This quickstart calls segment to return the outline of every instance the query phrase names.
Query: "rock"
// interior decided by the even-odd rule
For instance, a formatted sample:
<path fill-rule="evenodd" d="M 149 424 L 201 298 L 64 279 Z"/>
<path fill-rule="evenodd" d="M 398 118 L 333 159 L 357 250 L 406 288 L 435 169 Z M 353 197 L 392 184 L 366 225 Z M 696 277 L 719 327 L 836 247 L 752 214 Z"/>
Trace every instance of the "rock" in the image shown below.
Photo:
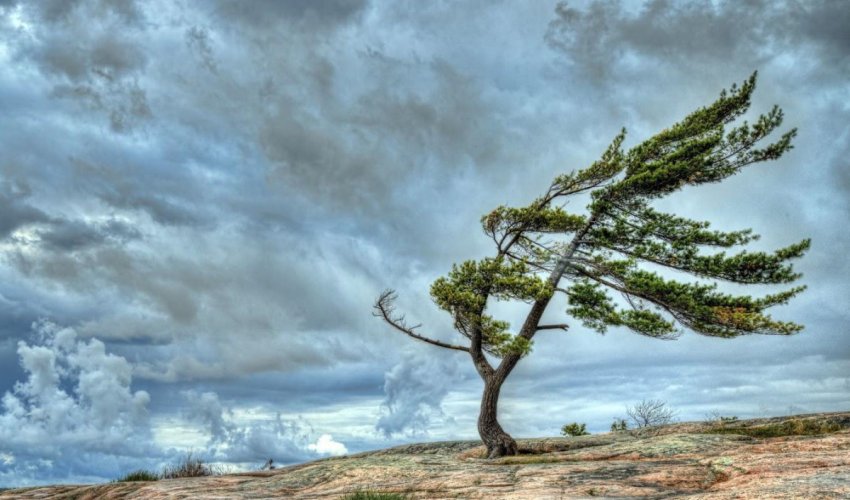
<path fill-rule="evenodd" d="M 411 498 L 520 499 L 667 497 L 701 499 L 766 498 L 850 498 L 850 411 L 719 423 L 685 423 L 650 429 L 568 438 L 518 440 L 522 454 L 495 460 L 482 459 L 485 449 L 476 442 L 454 442 L 415 444 L 265 471 L 210 477 L 82 486 L 56 486 L 0 491 L 0 498 L 78 499 L 169 498 L 285 498 L 302 499 L 337 498 L 358 490 L 404 493 Z"/>

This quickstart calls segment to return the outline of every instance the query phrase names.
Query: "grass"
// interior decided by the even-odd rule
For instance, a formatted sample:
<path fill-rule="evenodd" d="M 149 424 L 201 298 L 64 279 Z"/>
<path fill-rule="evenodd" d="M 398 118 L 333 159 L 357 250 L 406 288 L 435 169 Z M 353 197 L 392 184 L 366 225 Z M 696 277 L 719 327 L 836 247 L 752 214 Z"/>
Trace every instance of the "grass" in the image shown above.
<path fill-rule="evenodd" d="M 161 479 L 168 479 L 194 477 L 204 477 L 208 476 L 219 475 L 219 471 L 209 464 L 205 463 L 202 459 L 195 457 L 190 453 L 174 466 L 166 466 L 161 475 Z"/>
<path fill-rule="evenodd" d="M 342 500 L 408 500 L 408 496 L 397 493 L 380 492 L 368 490 L 358 491 L 344 496 Z"/>
<path fill-rule="evenodd" d="M 115 482 L 147 481 L 156 481 L 160 478 L 159 474 L 146 470 L 141 469 L 136 471 L 131 472 L 121 478 L 115 480 Z"/>
<path fill-rule="evenodd" d="M 728 422 L 724 425 L 710 429 L 708 432 L 718 434 L 739 434 L 759 438 L 814 435 L 826 434 L 839 431 L 843 428 L 839 423 L 830 421 L 822 421 L 793 419 L 782 422 L 764 425 L 752 426 L 729 425 Z"/>
<path fill-rule="evenodd" d="M 189 453 L 176 464 L 164 467 L 161 473 L 157 473 L 142 469 L 128 473 L 128 474 L 114 481 L 115 482 L 146 481 L 156 481 L 162 479 L 168 479 L 211 476 L 220 475 L 224 472 Z"/>

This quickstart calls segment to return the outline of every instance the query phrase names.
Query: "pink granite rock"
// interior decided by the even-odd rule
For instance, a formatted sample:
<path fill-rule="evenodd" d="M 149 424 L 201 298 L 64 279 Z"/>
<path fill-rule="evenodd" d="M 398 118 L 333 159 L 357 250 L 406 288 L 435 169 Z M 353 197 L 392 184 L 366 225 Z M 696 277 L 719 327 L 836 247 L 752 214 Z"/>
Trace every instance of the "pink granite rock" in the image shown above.
<path fill-rule="evenodd" d="M 528 499 L 665 497 L 703 499 L 850 498 L 850 412 L 764 419 L 727 423 L 687 423 L 646 430 L 567 438 L 520 440 L 524 454 L 491 461 L 481 458 L 484 449 L 471 441 L 412 445 L 314 462 L 276 470 L 198 478 L 81 486 L 57 486 L 0 491 L 0 499 L 60 499 L 189 498 L 208 499 L 255 498 L 332 499 L 359 490 L 403 493 L 414 499 L 483 498 Z"/>

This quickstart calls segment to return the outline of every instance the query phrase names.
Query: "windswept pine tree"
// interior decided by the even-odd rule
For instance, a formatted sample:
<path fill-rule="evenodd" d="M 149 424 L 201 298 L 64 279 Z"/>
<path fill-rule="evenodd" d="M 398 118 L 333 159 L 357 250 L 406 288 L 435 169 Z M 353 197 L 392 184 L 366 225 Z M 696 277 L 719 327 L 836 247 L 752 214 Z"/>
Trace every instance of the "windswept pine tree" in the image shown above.
<path fill-rule="evenodd" d="M 758 298 L 719 291 L 717 281 L 741 284 L 788 284 L 800 278 L 788 261 L 802 256 L 811 242 L 807 239 L 772 252 L 728 252 L 721 250 L 746 245 L 759 237 L 749 229 L 726 232 L 711 229 L 708 222 L 693 220 L 652 208 L 652 202 L 689 185 L 719 182 L 750 165 L 777 159 L 792 148 L 793 128 L 768 145 L 763 140 L 782 124 L 783 113 L 777 106 L 754 122 L 731 125 L 747 111 L 756 83 L 755 73 L 742 86 L 723 91 L 715 102 L 694 112 L 681 121 L 624 153 L 625 130 L 618 134 L 599 160 L 584 169 L 557 176 L 543 195 L 524 207 L 500 206 L 481 219 L 483 230 L 495 243 L 495 257 L 454 265 L 448 275 L 435 280 L 430 291 L 435 303 L 452 316 L 456 330 L 466 341 L 457 345 L 425 336 L 394 310 L 395 293 L 388 289 L 376 300 L 375 313 L 397 330 L 432 345 L 467 353 L 485 384 L 477 427 L 491 458 L 518 453 L 515 440 L 503 430 L 497 419 L 497 405 L 501 386 L 519 362 L 530 353 L 537 331 L 568 328 L 568 324 L 540 324 L 545 310 L 560 293 L 568 315 L 587 327 L 604 333 L 608 327 L 624 327 L 647 337 L 673 339 L 685 329 L 707 336 L 729 338 L 750 334 L 790 335 L 803 329 L 799 324 L 772 319 L 765 310 L 787 302 L 805 288 L 800 285 Z M 517 300 L 531 306 L 519 330 L 487 313 L 490 300 Z M 587 192 L 591 197 L 584 213 L 570 213 L 563 208 L 566 199 Z M 673 279 L 677 272 L 692 276 L 687 281 Z"/>

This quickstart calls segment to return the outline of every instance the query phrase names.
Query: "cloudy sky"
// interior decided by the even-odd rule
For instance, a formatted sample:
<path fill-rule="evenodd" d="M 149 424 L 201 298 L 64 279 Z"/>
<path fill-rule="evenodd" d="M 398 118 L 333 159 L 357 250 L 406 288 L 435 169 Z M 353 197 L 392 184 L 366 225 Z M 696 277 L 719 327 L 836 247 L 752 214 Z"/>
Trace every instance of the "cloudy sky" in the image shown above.
<path fill-rule="evenodd" d="M 555 435 L 565 422 L 586 422 L 592 432 L 604 431 L 628 404 L 644 398 L 664 399 L 687 421 L 715 412 L 743 417 L 850 409 L 850 261 L 845 257 L 850 244 L 850 10 L 842 0 L 781 1 L 407 2 L 374 0 L 282 1 L 0 0 L 0 396 L 0 486 L 109 480 L 138 467 L 155 469 L 189 451 L 234 468 L 257 468 L 268 458 L 287 463 L 423 440 L 474 438 L 480 382 L 466 356 L 399 337 L 370 315 L 373 300 L 387 286 L 399 291 L 399 306 L 438 337 L 451 340 L 451 321 L 429 300 L 428 285 L 456 262 L 493 253 L 477 221 L 498 204 L 525 204 L 544 190 L 553 176 L 591 163 L 624 125 L 631 146 L 715 98 L 721 90 L 759 70 L 753 112 L 783 106 L 788 127 L 799 127 L 796 147 L 779 162 L 755 166 L 725 183 L 677 193 L 660 207 L 712 222 L 722 230 L 752 227 L 763 236 L 755 248 L 772 248 L 812 237 L 812 251 L 797 265 L 810 289 L 775 315 L 807 325 L 797 336 L 715 339 L 689 334 L 669 343 L 614 330 L 603 336 L 575 326 L 567 333 L 543 333 L 504 388 L 501 410 L 504 426 L 517 437 Z M 523 307 L 502 306 L 506 319 L 521 320 Z M 566 304 L 552 303 L 551 318 L 563 313 Z"/>

